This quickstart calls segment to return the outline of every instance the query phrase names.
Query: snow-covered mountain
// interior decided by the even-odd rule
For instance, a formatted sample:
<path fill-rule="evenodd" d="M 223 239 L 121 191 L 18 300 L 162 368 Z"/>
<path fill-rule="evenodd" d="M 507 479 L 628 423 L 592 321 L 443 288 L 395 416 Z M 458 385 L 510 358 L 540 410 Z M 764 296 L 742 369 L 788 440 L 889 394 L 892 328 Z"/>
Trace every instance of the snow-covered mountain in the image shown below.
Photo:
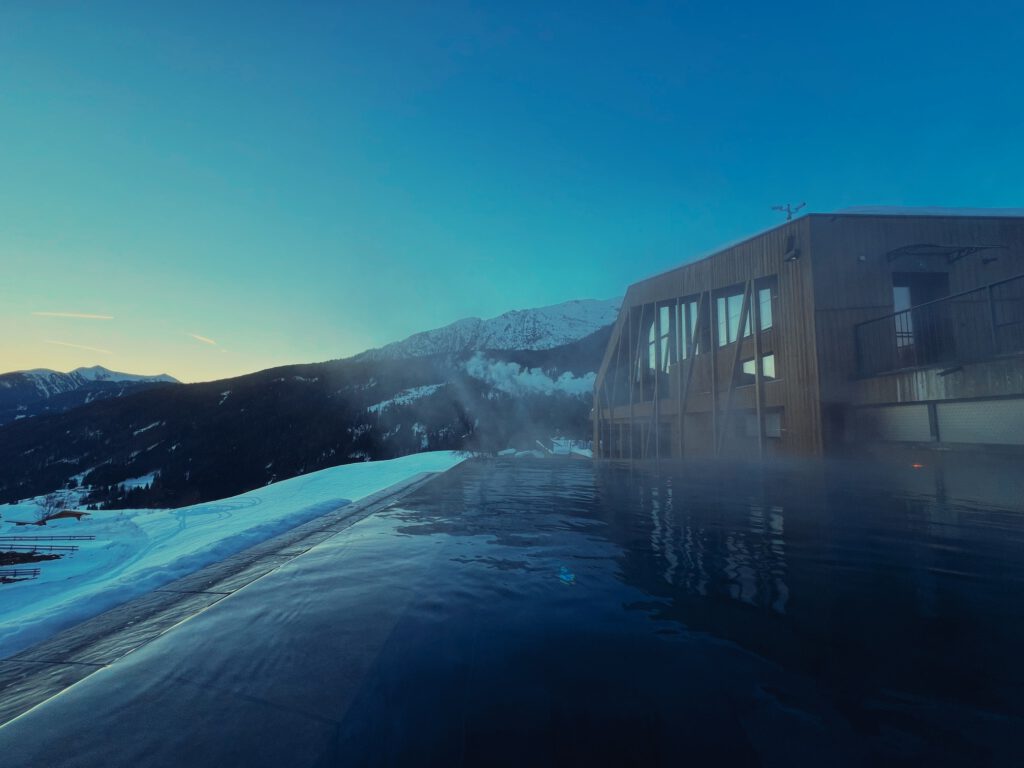
<path fill-rule="evenodd" d="M 615 322 L 622 298 L 605 300 L 576 300 L 540 308 L 510 311 L 492 319 L 466 318 L 441 328 L 415 334 L 405 339 L 355 356 L 360 360 L 379 360 L 421 357 L 438 354 L 460 354 L 491 350 L 545 350 L 565 345 L 583 338 Z"/>
<path fill-rule="evenodd" d="M 0 374 L 0 424 L 51 412 L 61 412 L 100 399 L 120 396 L 128 392 L 163 383 L 178 383 L 176 379 L 166 374 L 146 376 L 114 371 L 98 366 L 82 367 L 66 373 L 47 369 L 38 369 Z"/>
<path fill-rule="evenodd" d="M 171 507 L 222 498 L 330 466 L 364 460 L 393 458 L 426 450 L 469 450 L 486 452 L 536 447 L 536 440 L 558 435 L 575 439 L 588 439 L 593 379 L 611 334 L 619 302 L 586 300 L 506 314 L 490 320 L 467 319 L 352 358 L 271 369 L 220 381 L 186 384 L 111 379 L 105 371 L 72 372 L 80 388 L 44 396 L 69 384 L 52 372 L 27 372 L 0 377 L 36 397 L 36 413 L 51 413 L 45 418 L 25 418 L 33 412 L 4 410 L 3 403 L 16 389 L 0 385 L 0 503 L 33 497 L 63 488 L 75 488 L 82 505 Z M 83 404 L 100 397 L 117 399 Z M 79 407 L 65 405 L 72 397 Z"/>
<path fill-rule="evenodd" d="M 49 397 L 78 389 L 91 382 L 136 383 L 154 383 L 158 382 L 179 383 L 176 379 L 167 374 L 151 376 L 139 375 L 115 371 L 97 365 L 89 367 L 81 367 L 65 373 L 47 369 L 40 369 L 0 374 L 0 389 L 12 389 L 27 382 L 35 388 L 40 397 Z"/>

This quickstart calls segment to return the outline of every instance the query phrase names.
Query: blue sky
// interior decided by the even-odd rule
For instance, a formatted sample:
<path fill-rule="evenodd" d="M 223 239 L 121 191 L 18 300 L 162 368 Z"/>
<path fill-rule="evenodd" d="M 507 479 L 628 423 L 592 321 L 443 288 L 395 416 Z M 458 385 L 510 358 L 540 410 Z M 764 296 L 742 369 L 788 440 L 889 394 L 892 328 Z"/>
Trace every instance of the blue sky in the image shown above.
<path fill-rule="evenodd" d="M 772 204 L 805 199 L 813 212 L 865 204 L 1020 207 L 1024 188 L 1024 18 L 1013 3 L 386 3 L 5 3 L 0 8 L 0 357 L 0 370 L 92 364 L 200 381 L 282 364 L 337 358 L 460 318 L 581 298 L 619 296 L 627 284 L 779 221 Z M 56 317 L 42 312 L 102 315 L 113 319 Z"/>

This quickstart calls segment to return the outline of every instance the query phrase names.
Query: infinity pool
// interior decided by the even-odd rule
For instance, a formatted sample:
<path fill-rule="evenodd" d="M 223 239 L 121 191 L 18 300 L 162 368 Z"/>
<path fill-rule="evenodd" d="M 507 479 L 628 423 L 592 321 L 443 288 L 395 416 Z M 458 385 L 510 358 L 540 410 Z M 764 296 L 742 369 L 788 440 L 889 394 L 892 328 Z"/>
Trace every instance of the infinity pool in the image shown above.
<path fill-rule="evenodd" d="M 384 512 L 365 519 L 0 730 L 3 765 L 579 765 L 1014 765 L 1024 761 L 1024 590 L 1024 483 L 1014 465 L 981 460 L 932 466 L 784 464 L 765 468 L 709 464 L 645 467 L 568 461 L 468 461 Z"/>

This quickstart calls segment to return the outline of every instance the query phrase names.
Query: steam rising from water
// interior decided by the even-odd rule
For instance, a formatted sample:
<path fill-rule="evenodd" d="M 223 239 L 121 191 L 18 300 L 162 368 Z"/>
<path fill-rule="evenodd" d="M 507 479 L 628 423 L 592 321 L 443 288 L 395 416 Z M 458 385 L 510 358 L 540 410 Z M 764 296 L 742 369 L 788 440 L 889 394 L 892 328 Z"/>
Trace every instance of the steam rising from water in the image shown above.
<path fill-rule="evenodd" d="M 515 363 L 491 360 L 481 354 L 477 354 L 466 363 L 466 371 L 470 376 L 487 382 L 497 389 L 513 396 L 536 394 L 553 394 L 557 392 L 573 395 L 583 395 L 591 393 L 597 373 L 590 372 L 578 377 L 567 371 L 555 380 L 539 368 L 525 368 Z"/>

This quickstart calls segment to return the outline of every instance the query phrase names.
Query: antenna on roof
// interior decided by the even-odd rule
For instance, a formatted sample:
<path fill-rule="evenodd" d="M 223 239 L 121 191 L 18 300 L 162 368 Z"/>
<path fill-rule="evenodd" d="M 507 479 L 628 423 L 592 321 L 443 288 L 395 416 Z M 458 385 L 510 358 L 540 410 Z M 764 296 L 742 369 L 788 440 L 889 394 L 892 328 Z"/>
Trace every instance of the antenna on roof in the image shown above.
<path fill-rule="evenodd" d="M 786 213 L 786 221 L 792 220 L 794 214 L 806 206 L 806 202 L 802 202 L 794 207 L 789 202 L 784 205 L 780 205 L 772 206 L 772 210 L 774 210 Z"/>

